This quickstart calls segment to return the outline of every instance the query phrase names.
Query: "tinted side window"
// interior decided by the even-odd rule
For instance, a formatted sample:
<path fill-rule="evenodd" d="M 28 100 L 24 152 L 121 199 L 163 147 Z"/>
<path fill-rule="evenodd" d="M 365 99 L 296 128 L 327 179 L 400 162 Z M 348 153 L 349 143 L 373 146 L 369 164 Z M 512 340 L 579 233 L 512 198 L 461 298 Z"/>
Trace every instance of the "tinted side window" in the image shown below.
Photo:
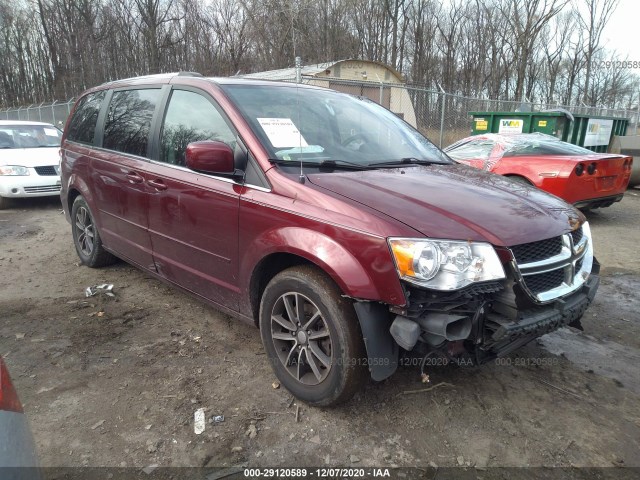
<path fill-rule="evenodd" d="M 160 89 L 137 89 L 118 91 L 114 92 L 109 107 L 105 124 L 103 147 L 109 149 L 140 156 L 146 156 L 151 122 L 155 108 L 160 98 L 161 93 Z"/>
<path fill-rule="evenodd" d="M 87 95 L 80 100 L 77 106 L 73 116 L 69 124 L 67 138 L 70 140 L 83 143 L 93 144 L 95 130 L 99 112 L 103 100 L 105 96 L 105 90 Z"/>
<path fill-rule="evenodd" d="M 215 140 L 223 142 L 234 148 L 236 140 L 236 135 L 229 127 L 220 113 L 205 96 L 189 91 L 173 90 L 165 118 L 161 136 L 161 153 L 160 160 L 167 163 L 184 166 L 186 146 L 191 142 L 205 140 Z"/>

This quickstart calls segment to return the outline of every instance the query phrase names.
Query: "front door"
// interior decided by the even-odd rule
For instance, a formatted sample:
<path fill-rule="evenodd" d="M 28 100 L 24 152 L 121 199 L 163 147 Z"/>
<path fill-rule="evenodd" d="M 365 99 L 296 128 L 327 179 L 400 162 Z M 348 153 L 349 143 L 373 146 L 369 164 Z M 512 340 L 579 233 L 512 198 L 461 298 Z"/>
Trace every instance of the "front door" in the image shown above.
<path fill-rule="evenodd" d="M 208 96 L 195 91 L 174 89 L 169 99 L 160 133 L 160 147 L 157 161 L 151 162 L 146 171 L 147 184 L 150 188 L 149 205 L 149 228 L 155 264 L 158 272 L 167 279 L 193 292 L 221 305 L 237 310 L 239 297 L 238 276 L 238 225 L 240 185 L 231 179 L 198 173 L 187 169 L 185 165 L 185 151 L 188 143 L 201 140 L 218 140 L 235 147 L 236 135 L 218 108 Z"/>

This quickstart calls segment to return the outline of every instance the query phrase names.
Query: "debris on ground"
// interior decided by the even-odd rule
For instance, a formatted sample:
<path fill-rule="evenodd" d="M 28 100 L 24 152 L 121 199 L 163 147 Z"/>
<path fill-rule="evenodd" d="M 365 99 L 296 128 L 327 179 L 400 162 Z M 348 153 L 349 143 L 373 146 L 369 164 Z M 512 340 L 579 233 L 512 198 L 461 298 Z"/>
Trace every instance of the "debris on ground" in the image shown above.
<path fill-rule="evenodd" d="M 447 386 L 452 387 L 456 387 L 452 384 L 447 382 L 439 382 L 439 383 L 430 387 L 422 389 L 414 390 L 408 390 L 398 393 L 396 396 L 406 395 L 413 394 L 430 391 L 435 389 L 439 387 Z"/>
<path fill-rule="evenodd" d="M 202 434 L 205 430 L 206 424 L 204 408 L 200 408 L 195 411 L 194 416 L 194 434 L 198 435 Z"/>
<path fill-rule="evenodd" d="M 93 430 L 97 429 L 105 423 L 105 421 L 104 419 L 95 423 L 91 428 Z"/>
<path fill-rule="evenodd" d="M 221 423 L 225 421 L 225 417 L 222 415 L 215 415 L 211 417 L 209 421 L 210 424 L 217 424 Z"/>
<path fill-rule="evenodd" d="M 146 467 L 142 469 L 142 473 L 143 472 L 148 475 L 149 475 L 160 466 L 157 464 L 151 464 Z"/>
<path fill-rule="evenodd" d="M 96 295 L 101 294 L 105 295 L 109 297 L 115 297 L 113 290 L 114 284 L 104 284 L 96 285 L 85 288 L 85 297 L 91 297 Z"/>
<path fill-rule="evenodd" d="M 280 387 L 280 383 L 278 382 L 273 382 L 272 384 L 272 388 L 275 389 L 279 389 Z"/>
<path fill-rule="evenodd" d="M 255 424 L 250 424 L 245 434 L 247 436 L 251 439 L 254 439 L 257 435 L 257 430 Z"/>

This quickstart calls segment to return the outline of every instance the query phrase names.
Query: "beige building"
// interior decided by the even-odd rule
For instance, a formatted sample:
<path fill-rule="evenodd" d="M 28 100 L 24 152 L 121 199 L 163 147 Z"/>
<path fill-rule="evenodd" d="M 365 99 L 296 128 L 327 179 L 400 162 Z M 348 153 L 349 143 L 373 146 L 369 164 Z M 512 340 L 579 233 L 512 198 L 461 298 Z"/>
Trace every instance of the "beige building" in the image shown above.
<path fill-rule="evenodd" d="M 302 83 L 324 87 L 351 94 L 366 97 L 382 105 L 398 115 L 411 125 L 416 127 L 416 117 L 412 102 L 404 83 L 402 75 L 396 70 L 389 66 L 379 62 L 363 60 L 348 59 L 301 67 Z M 246 78 L 282 81 L 296 81 L 296 67 L 241 75 Z"/>

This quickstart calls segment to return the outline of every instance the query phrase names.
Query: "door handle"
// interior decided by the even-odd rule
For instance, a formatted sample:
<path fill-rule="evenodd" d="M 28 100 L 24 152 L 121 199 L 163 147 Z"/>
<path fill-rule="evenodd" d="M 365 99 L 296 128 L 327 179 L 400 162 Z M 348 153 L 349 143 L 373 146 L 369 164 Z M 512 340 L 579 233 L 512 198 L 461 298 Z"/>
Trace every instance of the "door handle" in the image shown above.
<path fill-rule="evenodd" d="M 149 180 L 147 183 L 151 186 L 160 191 L 165 190 L 167 189 L 167 185 L 161 180 L 157 179 L 159 180 Z"/>
<path fill-rule="evenodd" d="M 131 183 L 138 184 L 143 182 L 144 178 L 136 173 L 137 172 L 127 172 L 126 177 Z"/>

